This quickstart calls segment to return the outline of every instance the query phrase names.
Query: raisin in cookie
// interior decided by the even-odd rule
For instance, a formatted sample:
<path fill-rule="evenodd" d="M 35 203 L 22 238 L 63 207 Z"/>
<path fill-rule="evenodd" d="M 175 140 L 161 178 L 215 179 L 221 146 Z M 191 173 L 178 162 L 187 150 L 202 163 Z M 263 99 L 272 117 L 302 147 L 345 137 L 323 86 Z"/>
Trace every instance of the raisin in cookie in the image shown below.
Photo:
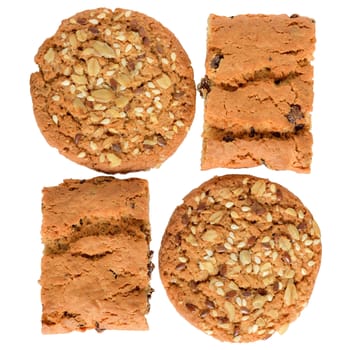
<path fill-rule="evenodd" d="M 183 204 L 177 207 L 171 218 L 163 238 L 159 255 L 160 275 L 169 298 L 179 313 L 196 327 L 222 341 L 241 342 L 249 342 L 268 338 L 276 331 L 283 332 L 291 322 L 297 318 L 309 300 L 319 269 L 321 257 L 320 231 L 312 215 L 296 196 L 281 186 L 268 180 L 245 175 L 227 175 L 213 178 L 188 194 L 184 199 Z"/>
<path fill-rule="evenodd" d="M 42 44 L 35 58 L 40 70 L 32 75 L 30 81 L 34 112 L 38 126 L 49 144 L 69 159 L 96 170 L 111 173 L 143 170 L 158 166 L 174 153 L 184 138 L 193 120 L 195 105 L 195 88 L 191 63 L 185 51 L 174 35 L 157 21 L 141 13 L 122 9 L 112 10 L 102 8 L 79 13 L 63 21 L 56 33 Z"/>

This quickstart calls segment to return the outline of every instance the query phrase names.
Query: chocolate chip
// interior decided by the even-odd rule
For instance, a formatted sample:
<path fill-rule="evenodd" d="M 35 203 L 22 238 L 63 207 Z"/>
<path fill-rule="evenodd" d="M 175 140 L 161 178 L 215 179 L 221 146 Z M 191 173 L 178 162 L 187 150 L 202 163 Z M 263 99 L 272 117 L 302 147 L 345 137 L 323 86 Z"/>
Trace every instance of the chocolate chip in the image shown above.
<path fill-rule="evenodd" d="M 290 123 L 295 124 L 296 124 L 296 121 L 304 118 L 304 114 L 302 113 L 300 105 L 293 104 L 290 106 L 290 110 L 288 114 L 286 115 L 285 116 Z"/>
<path fill-rule="evenodd" d="M 289 17 L 292 18 L 297 18 L 300 16 L 297 14 L 293 14 Z"/>
<path fill-rule="evenodd" d="M 216 54 L 212 60 L 210 64 L 210 67 L 214 69 L 217 69 L 219 66 L 221 61 L 224 57 L 223 54 Z"/>
<path fill-rule="evenodd" d="M 199 92 L 201 97 L 205 98 L 207 95 L 211 90 L 210 83 L 210 79 L 209 81 L 208 76 L 204 76 L 201 80 L 199 84 L 197 85 L 197 89 Z"/>
<path fill-rule="evenodd" d="M 232 142 L 234 140 L 234 136 L 233 132 L 228 132 L 223 136 L 222 140 L 225 142 Z"/>
<path fill-rule="evenodd" d="M 281 80 L 279 79 L 275 79 L 274 82 L 277 86 L 278 85 L 281 83 Z"/>

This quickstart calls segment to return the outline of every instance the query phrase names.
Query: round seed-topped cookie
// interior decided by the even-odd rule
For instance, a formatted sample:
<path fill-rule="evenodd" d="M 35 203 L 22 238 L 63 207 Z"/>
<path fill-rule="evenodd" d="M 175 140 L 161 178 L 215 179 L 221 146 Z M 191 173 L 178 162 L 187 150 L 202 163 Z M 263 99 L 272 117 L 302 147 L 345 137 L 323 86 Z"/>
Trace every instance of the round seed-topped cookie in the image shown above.
<path fill-rule="evenodd" d="M 174 35 L 157 21 L 141 13 L 122 9 L 112 10 L 101 8 L 79 13 L 63 21 L 55 35 L 44 42 L 36 55 L 35 60 L 39 67 L 39 72 L 33 73 L 30 80 L 34 112 L 39 128 L 50 145 L 55 147 L 66 157 L 78 163 L 94 169 L 108 173 L 125 172 L 143 170 L 158 166 L 176 150 L 184 138 L 193 120 L 195 105 L 195 88 L 191 63 L 185 51 Z"/>
<path fill-rule="evenodd" d="M 164 236 L 159 254 L 160 275 L 168 296 L 178 312 L 197 328 L 223 341 L 240 342 L 249 342 L 269 338 L 275 331 L 284 332 L 289 324 L 296 319 L 309 300 L 320 265 L 321 255 L 320 231 L 312 215 L 299 199 L 285 188 L 266 179 L 245 175 L 227 175 L 220 177 L 215 177 L 194 190 L 185 197 L 182 205 L 176 208 L 170 220 Z"/>

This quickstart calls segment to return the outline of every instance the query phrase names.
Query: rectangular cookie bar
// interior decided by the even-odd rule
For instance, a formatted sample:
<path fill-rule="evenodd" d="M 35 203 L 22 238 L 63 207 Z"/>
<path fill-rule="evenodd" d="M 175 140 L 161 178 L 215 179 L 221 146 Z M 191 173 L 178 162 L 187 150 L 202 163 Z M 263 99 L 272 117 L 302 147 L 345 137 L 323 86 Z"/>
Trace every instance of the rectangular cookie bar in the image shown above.
<path fill-rule="evenodd" d="M 149 247 L 150 237 L 149 212 L 149 195 L 147 181 L 139 179 L 118 180 L 112 177 L 102 176 L 87 180 L 66 180 L 60 185 L 43 189 L 42 209 L 43 217 L 41 233 L 45 247 L 42 262 L 41 284 L 42 316 L 42 330 L 43 334 L 64 333 L 76 330 L 83 331 L 89 329 L 100 331 L 108 329 L 148 330 L 147 321 L 145 317 L 149 310 L 149 298 L 152 290 L 149 285 L 152 266 Z"/>
<path fill-rule="evenodd" d="M 315 45 L 315 25 L 312 19 L 295 15 L 243 15 L 232 17 L 209 15 L 208 28 L 206 66 L 206 76 L 199 85 L 199 89 L 205 101 L 202 161 L 202 169 L 206 169 L 225 166 L 230 168 L 249 167 L 264 164 L 269 168 L 283 170 L 293 170 L 297 172 L 309 172 L 312 156 L 311 115 L 313 100 L 313 68 L 311 64 Z M 279 141 L 291 159 L 287 162 L 283 152 L 276 152 L 275 143 Z M 231 134 L 232 142 L 227 137 L 219 140 L 219 135 Z M 220 154 L 213 149 L 212 145 L 226 151 Z M 215 157 L 207 151 L 216 153 Z M 256 147 L 261 147 L 259 152 Z"/>

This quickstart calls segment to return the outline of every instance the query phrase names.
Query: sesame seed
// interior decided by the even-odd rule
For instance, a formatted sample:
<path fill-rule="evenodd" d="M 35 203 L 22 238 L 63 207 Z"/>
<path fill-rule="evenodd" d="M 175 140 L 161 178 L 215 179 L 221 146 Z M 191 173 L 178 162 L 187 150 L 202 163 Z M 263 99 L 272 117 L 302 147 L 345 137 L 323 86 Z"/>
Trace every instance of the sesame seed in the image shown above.
<path fill-rule="evenodd" d="M 105 125 L 111 124 L 110 123 L 110 119 L 106 118 L 104 119 L 100 122 L 100 124 Z"/>
<path fill-rule="evenodd" d="M 224 246 L 227 250 L 231 250 L 232 249 L 232 245 L 230 243 L 226 242 L 225 241 Z"/>
<path fill-rule="evenodd" d="M 125 41 L 126 39 L 125 35 L 121 34 L 120 34 L 115 38 L 120 41 Z"/>
<path fill-rule="evenodd" d="M 239 228 L 239 226 L 235 224 L 233 224 L 230 226 L 232 230 L 238 230 Z"/>
<path fill-rule="evenodd" d="M 132 44 L 128 44 L 125 48 L 125 53 L 128 53 L 132 48 Z"/>
<path fill-rule="evenodd" d="M 305 240 L 304 244 L 305 246 L 309 246 L 313 244 L 313 241 L 311 240 Z"/>
<path fill-rule="evenodd" d="M 237 248 L 242 248 L 246 246 L 246 244 L 243 240 L 242 242 L 238 243 Z"/>
<path fill-rule="evenodd" d="M 86 154 L 85 152 L 81 152 L 76 156 L 79 158 L 83 158 L 87 155 Z"/>
<path fill-rule="evenodd" d="M 230 259 L 236 262 L 237 260 L 238 262 L 238 258 L 236 254 L 235 253 L 231 253 L 230 255 Z"/>
<path fill-rule="evenodd" d="M 162 105 L 161 102 L 157 101 L 154 102 L 156 103 L 154 103 L 157 109 L 161 110 L 162 109 Z"/>
<path fill-rule="evenodd" d="M 58 118 L 57 115 L 52 115 L 52 119 L 53 121 L 57 126 L 58 122 Z"/>

